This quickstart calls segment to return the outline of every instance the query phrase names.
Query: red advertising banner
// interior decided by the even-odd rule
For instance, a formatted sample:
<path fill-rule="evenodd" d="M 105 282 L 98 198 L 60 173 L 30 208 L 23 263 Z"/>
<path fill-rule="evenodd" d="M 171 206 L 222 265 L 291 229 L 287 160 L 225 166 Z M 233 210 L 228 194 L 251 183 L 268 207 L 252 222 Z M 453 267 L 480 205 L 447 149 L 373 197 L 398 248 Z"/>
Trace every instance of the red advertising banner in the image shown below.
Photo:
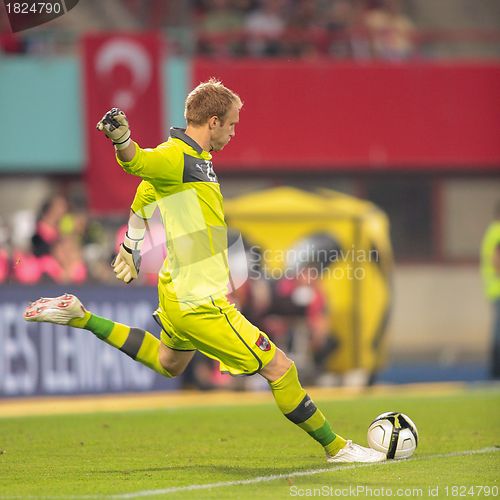
<path fill-rule="evenodd" d="M 127 212 L 140 179 L 125 173 L 116 162 L 112 144 L 95 127 L 100 118 L 112 107 L 118 107 L 126 113 L 131 127 L 133 139 L 144 147 L 154 147 L 162 141 L 162 123 L 163 109 L 162 104 L 161 67 L 162 59 L 160 39 L 156 35 L 148 34 L 97 34 L 84 37 L 84 54 L 85 110 L 87 149 L 87 159 L 86 178 L 90 209 L 95 212 Z"/>
<path fill-rule="evenodd" d="M 386 169 L 449 170 L 500 169 L 500 63 L 444 63 L 418 62 L 400 63 L 309 61 L 228 61 L 196 59 L 193 70 L 193 82 L 197 83 L 213 76 L 220 78 L 225 84 L 239 93 L 244 103 L 235 139 L 215 159 L 218 170 L 274 170 L 291 171 L 345 169 L 382 170 Z"/>

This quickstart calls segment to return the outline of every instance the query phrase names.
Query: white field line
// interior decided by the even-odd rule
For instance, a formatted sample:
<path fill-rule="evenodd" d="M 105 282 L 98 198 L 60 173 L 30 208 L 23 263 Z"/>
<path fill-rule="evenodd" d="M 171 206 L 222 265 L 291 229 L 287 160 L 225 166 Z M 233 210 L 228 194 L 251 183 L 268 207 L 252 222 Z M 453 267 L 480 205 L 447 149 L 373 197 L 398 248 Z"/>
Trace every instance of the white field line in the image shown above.
<path fill-rule="evenodd" d="M 35 500 L 124 500 L 163 495 L 174 493 L 221 488 L 235 486 L 241 486 L 269 482 L 282 479 L 286 480 L 290 478 L 311 476 L 320 474 L 357 469 L 376 466 L 388 466 L 396 464 L 427 460 L 428 459 L 440 459 L 476 455 L 499 452 L 500 447 L 486 447 L 480 449 L 419 456 L 404 460 L 390 460 L 385 462 L 373 463 L 364 463 L 348 465 L 337 465 L 330 467 L 263 476 L 242 480 L 227 481 L 171 487 L 162 489 L 135 491 L 134 492 L 110 495 L 87 495 L 43 496 L 0 496 L 1 500 L 18 500 L 22 499 Z"/>

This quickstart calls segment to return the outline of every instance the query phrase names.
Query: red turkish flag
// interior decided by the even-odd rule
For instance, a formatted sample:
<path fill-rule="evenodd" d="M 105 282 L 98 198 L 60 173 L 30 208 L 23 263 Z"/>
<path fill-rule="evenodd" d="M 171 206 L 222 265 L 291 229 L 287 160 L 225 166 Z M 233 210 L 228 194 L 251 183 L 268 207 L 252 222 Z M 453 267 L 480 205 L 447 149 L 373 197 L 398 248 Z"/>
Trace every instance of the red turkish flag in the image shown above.
<path fill-rule="evenodd" d="M 96 34 L 84 37 L 85 116 L 88 154 L 87 158 L 86 179 L 90 209 L 94 212 L 127 212 L 140 179 L 124 172 L 117 163 L 113 146 L 103 133 L 96 130 L 96 124 L 111 107 L 118 107 L 126 113 L 132 132 L 132 138 L 143 147 L 154 147 L 164 141 L 162 95 L 160 70 L 162 61 L 161 44 L 159 37 L 153 34 Z"/>

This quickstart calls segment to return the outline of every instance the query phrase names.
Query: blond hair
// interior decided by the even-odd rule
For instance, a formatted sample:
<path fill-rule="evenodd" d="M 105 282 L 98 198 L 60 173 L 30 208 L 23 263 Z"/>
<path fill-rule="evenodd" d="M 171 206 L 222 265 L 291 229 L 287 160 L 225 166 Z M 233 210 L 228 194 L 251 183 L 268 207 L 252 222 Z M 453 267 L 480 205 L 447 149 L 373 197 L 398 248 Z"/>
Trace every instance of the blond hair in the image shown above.
<path fill-rule="evenodd" d="M 226 114 L 234 103 L 240 108 L 243 104 L 239 96 L 235 93 L 223 85 L 222 82 L 212 77 L 207 81 L 200 84 L 190 92 L 186 99 L 185 106 L 185 117 L 188 125 L 197 126 L 204 125 L 211 117 L 216 116 L 223 122 Z"/>

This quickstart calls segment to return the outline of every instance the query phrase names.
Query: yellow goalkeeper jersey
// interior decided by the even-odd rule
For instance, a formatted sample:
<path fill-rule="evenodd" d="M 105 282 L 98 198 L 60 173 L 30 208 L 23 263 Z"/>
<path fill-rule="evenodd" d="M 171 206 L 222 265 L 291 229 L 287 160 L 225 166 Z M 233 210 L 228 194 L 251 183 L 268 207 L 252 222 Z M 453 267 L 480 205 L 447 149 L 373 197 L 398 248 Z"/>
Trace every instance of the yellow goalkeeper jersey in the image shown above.
<path fill-rule="evenodd" d="M 143 178 L 131 207 L 134 212 L 145 219 L 150 218 L 155 208 L 159 208 L 165 229 L 166 237 L 167 255 L 159 275 L 159 291 L 170 300 L 195 301 L 226 293 L 229 275 L 227 249 L 227 228 L 224 218 L 222 193 L 211 161 L 212 155 L 203 149 L 180 128 L 171 128 L 169 140 L 153 149 L 142 149 L 137 143 L 135 157 L 129 162 L 124 162 L 117 158 L 118 162 L 126 172 Z"/>

